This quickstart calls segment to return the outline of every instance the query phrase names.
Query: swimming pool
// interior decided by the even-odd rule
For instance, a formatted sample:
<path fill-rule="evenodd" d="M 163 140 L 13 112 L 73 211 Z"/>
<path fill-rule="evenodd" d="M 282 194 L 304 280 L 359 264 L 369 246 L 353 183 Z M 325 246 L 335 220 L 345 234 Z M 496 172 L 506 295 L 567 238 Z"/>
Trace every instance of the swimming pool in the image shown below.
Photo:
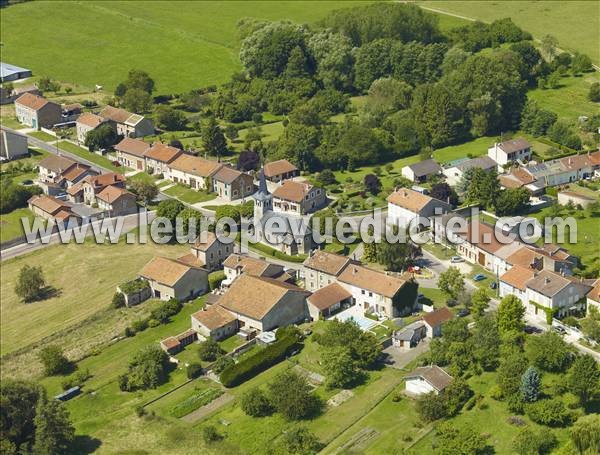
<path fill-rule="evenodd" d="M 367 318 L 358 314 L 357 313 L 355 308 L 350 308 L 343 311 L 334 316 L 334 318 L 343 322 L 348 320 L 352 320 L 357 323 L 362 330 L 366 331 L 378 324 L 376 321 Z"/>

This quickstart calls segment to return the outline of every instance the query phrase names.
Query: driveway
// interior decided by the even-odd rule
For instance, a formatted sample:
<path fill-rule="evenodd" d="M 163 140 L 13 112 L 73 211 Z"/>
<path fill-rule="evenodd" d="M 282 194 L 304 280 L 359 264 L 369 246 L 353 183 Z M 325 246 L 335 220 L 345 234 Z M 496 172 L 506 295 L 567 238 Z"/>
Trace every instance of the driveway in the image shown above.
<path fill-rule="evenodd" d="M 384 353 L 388 355 L 388 361 L 391 361 L 387 365 L 392 368 L 399 369 L 403 369 L 411 362 L 425 352 L 429 350 L 429 339 L 424 339 L 415 347 L 409 350 L 404 350 L 392 345 L 383 350 Z"/>

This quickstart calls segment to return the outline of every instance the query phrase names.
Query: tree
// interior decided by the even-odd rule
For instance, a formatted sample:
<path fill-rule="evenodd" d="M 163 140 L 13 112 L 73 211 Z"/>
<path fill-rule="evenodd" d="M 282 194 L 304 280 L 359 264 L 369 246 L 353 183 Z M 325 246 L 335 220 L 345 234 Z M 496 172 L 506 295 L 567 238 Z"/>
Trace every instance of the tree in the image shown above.
<path fill-rule="evenodd" d="M 306 427 L 300 426 L 295 426 L 284 432 L 281 444 L 282 448 L 286 454 L 303 455 L 312 455 L 317 453 L 323 446 L 312 432 L 309 431 Z"/>
<path fill-rule="evenodd" d="M 91 152 L 98 150 L 106 149 L 113 146 L 117 142 L 118 138 L 116 131 L 108 124 L 103 124 L 97 128 L 88 132 L 85 137 L 84 144 Z"/>
<path fill-rule="evenodd" d="M 520 388 L 523 401 L 528 402 L 534 402 L 539 398 L 541 385 L 541 378 L 536 368 L 534 367 L 529 367 L 522 376 L 521 381 L 521 388 Z"/>
<path fill-rule="evenodd" d="M 539 400 L 527 405 L 526 412 L 530 419 L 536 423 L 552 427 L 559 427 L 568 425 L 573 417 L 561 399 L 556 398 Z"/>
<path fill-rule="evenodd" d="M 133 69 L 129 71 L 127 79 L 125 83 L 128 90 L 133 89 L 138 89 L 150 94 L 154 91 L 155 85 L 154 79 L 150 78 L 148 73 L 142 70 Z"/>
<path fill-rule="evenodd" d="M 246 150 L 239 153 L 237 164 L 237 168 L 242 171 L 249 171 L 258 169 L 260 162 L 260 158 L 258 153 L 254 151 Z"/>
<path fill-rule="evenodd" d="M 190 363 L 186 368 L 186 375 L 188 379 L 193 379 L 198 377 L 201 376 L 203 369 L 200 363 Z"/>
<path fill-rule="evenodd" d="M 571 351 L 569 346 L 560 335 L 551 331 L 549 331 L 535 337 L 529 337 L 526 344 L 525 351 L 527 357 L 532 364 L 543 370 L 551 372 L 563 372 L 569 367 L 571 360 Z"/>
<path fill-rule="evenodd" d="M 215 118 L 210 116 L 202 126 L 201 133 L 202 142 L 204 147 L 209 154 L 219 157 L 227 153 L 227 142 Z"/>
<path fill-rule="evenodd" d="M 575 55 L 573 56 L 571 65 L 572 71 L 575 75 L 585 72 L 591 71 L 593 70 L 592 61 L 588 55 L 579 53 L 575 53 Z"/>
<path fill-rule="evenodd" d="M 343 322 L 336 320 L 330 320 L 324 331 L 315 338 L 315 341 L 322 346 L 327 347 L 341 346 L 349 349 L 352 357 L 357 363 L 358 367 L 364 369 L 372 366 L 381 353 L 381 346 L 374 335 L 371 333 L 362 331 L 358 325 L 352 320 L 348 320 Z"/>
<path fill-rule="evenodd" d="M 376 261 L 384 266 L 386 270 L 397 272 L 405 270 L 410 266 L 413 265 L 417 257 L 421 255 L 421 248 L 411 242 L 402 243 L 398 242 L 388 242 L 382 238 L 382 242 L 378 244 L 372 243 L 375 245 L 376 253 Z"/>
<path fill-rule="evenodd" d="M 211 338 L 209 338 L 199 344 L 198 352 L 200 359 L 204 361 L 215 361 L 219 355 L 223 353 L 223 352 L 220 346 L 216 341 Z"/>
<path fill-rule="evenodd" d="M 591 101 L 596 102 L 600 102 L 600 82 L 594 82 L 590 87 L 588 94 L 588 99 Z"/>
<path fill-rule="evenodd" d="M 128 89 L 123 97 L 123 103 L 124 107 L 128 110 L 136 113 L 140 113 L 149 112 L 152 106 L 153 100 L 151 95 L 147 92 L 141 89 L 135 88 L 128 88 Z"/>
<path fill-rule="evenodd" d="M 122 82 L 116 86 L 114 93 L 115 97 L 120 98 L 122 98 L 125 94 L 127 90 L 127 86 L 126 83 Z"/>
<path fill-rule="evenodd" d="M 269 401 L 273 404 L 274 408 L 288 420 L 297 420 L 309 417 L 315 413 L 320 407 L 320 399 L 312 393 L 310 387 L 304 378 L 292 370 L 287 370 L 279 373 L 269 385 Z"/>
<path fill-rule="evenodd" d="M 155 108 L 155 119 L 159 127 L 164 129 L 168 131 L 172 131 L 181 130 L 185 128 L 187 120 L 183 112 L 175 109 L 170 106 L 166 105 L 160 105 Z"/>
<path fill-rule="evenodd" d="M 447 297 L 455 299 L 457 298 L 459 294 L 465 291 L 465 283 L 463 275 L 457 267 L 450 266 L 445 272 L 440 273 L 438 281 L 438 287 Z"/>
<path fill-rule="evenodd" d="M 541 43 L 541 48 L 547 59 L 551 61 L 555 56 L 557 51 L 558 41 L 554 36 L 547 34 L 542 38 Z"/>
<path fill-rule="evenodd" d="M 473 392 L 466 382 L 463 378 L 455 378 L 446 388 L 442 393 L 442 399 L 444 400 L 446 407 L 447 415 L 451 417 L 457 415 L 461 410 L 466 402 L 473 396 Z"/>
<path fill-rule="evenodd" d="M 540 455 L 548 453 L 556 446 L 558 441 L 553 433 L 546 430 L 539 429 L 537 430 L 529 427 L 525 427 L 519 431 L 519 432 L 513 439 L 512 447 L 515 452 L 520 455 Z"/>
<path fill-rule="evenodd" d="M 442 455 L 455 455 L 459 454 L 470 455 L 481 455 L 488 453 L 485 439 L 480 435 L 476 433 L 472 427 L 460 427 L 452 422 L 447 422 L 437 426 L 435 438 L 436 453 Z"/>
<path fill-rule="evenodd" d="M 317 176 L 316 178 L 318 183 L 323 186 L 334 184 L 337 182 L 334 173 L 330 170 L 332 169 L 323 169 Z"/>
<path fill-rule="evenodd" d="M 41 266 L 33 266 L 25 265 L 20 269 L 15 288 L 15 293 L 25 302 L 31 302 L 41 298 L 46 285 Z"/>
<path fill-rule="evenodd" d="M 556 121 L 548 130 L 548 135 L 550 139 L 564 146 L 578 150 L 582 145 L 581 140 L 569 124 L 563 121 Z"/>
<path fill-rule="evenodd" d="M 594 394 L 600 390 L 600 370 L 592 355 L 586 354 L 577 357 L 569 371 L 568 380 L 568 385 L 571 392 L 578 396 L 582 404 L 586 404 Z"/>
<path fill-rule="evenodd" d="M 127 373 L 120 376 L 118 380 L 120 389 L 124 391 L 132 391 L 140 389 L 146 389 L 155 388 L 166 381 L 168 377 L 169 361 L 167 354 L 157 345 L 149 345 L 135 353 L 129 364 Z"/>
<path fill-rule="evenodd" d="M 71 363 L 69 361 L 64 355 L 61 348 L 55 345 L 50 345 L 41 349 L 38 356 L 44 367 L 44 373 L 48 376 L 67 373 L 71 367 Z"/>
<path fill-rule="evenodd" d="M 524 131 L 537 136 L 545 135 L 550 127 L 557 121 L 557 115 L 550 111 L 539 108 L 538 104 L 533 100 L 528 100 L 522 113 L 521 120 L 521 127 Z"/>
<path fill-rule="evenodd" d="M 469 174 L 470 182 L 468 189 L 467 187 L 466 198 L 467 202 L 471 204 L 477 204 L 489 210 L 494 209 L 496 199 L 500 191 L 500 187 L 496 171 L 486 171 L 480 168 L 473 168 L 473 171 Z"/>
<path fill-rule="evenodd" d="M 488 309 L 491 298 L 490 298 L 488 290 L 484 288 L 478 288 L 472 293 L 471 298 L 471 311 L 475 319 L 478 319 L 484 316 L 486 310 Z"/>
<path fill-rule="evenodd" d="M 219 374 L 224 370 L 231 365 L 233 365 L 235 362 L 231 356 L 227 355 L 219 355 L 213 365 L 212 369 L 215 373 Z"/>
<path fill-rule="evenodd" d="M 381 184 L 380 180 L 376 175 L 372 174 L 367 174 L 364 178 L 364 183 L 366 190 L 370 192 L 371 194 L 376 195 L 381 191 Z"/>
<path fill-rule="evenodd" d="M 446 405 L 439 395 L 437 395 L 433 392 L 431 392 L 422 395 L 417 399 L 416 408 L 419 415 L 425 422 L 432 422 L 439 419 L 447 417 L 447 410 Z"/>
<path fill-rule="evenodd" d="M 438 183 L 432 185 L 430 193 L 431 197 L 448 203 L 454 206 L 458 204 L 458 196 L 454 189 L 444 182 Z"/>
<path fill-rule="evenodd" d="M 571 438 L 579 454 L 587 454 L 600 453 L 600 414 L 596 413 L 580 417 L 574 424 L 570 431 Z"/>
<path fill-rule="evenodd" d="M 498 327 L 501 335 L 511 331 L 515 331 L 522 332 L 525 325 L 523 318 L 525 313 L 525 309 L 519 298 L 513 295 L 508 295 L 502 299 L 498 308 Z"/>
<path fill-rule="evenodd" d="M 41 394 L 45 392 L 40 386 L 32 382 L 3 379 L 0 385 L 0 401 L 2 405 L 2 410 L 0 422 L 0 431 L 2 435 L 2 440 L 8 440 L 14 447 L 19 448 L 21 445 L 24 449 L 33 443 L 35 427 L 34 422 L 36 407 Z M 18 453 L 15 449 L 12 453 Z"/>
<path fill-rule="evenodd" d="M 156 217 L 160 217 L 168 219 L 173 227 L 175 227 L 176 219 L 180 212 L 186 207 L 180 201 L 173 199 L 169 199 L 167 200 L 161 201 L 158 205 L 156 212 Z"/>
<path fill-rule="evenodd" d="M 114 308 L 121 308 L 125 306 L 126 302 L 124 294 L 120 292 L 115 292 L 112 299 L 111 306 Z"/>
<path fill-rule="evenodd" d="M 352 384 L 357 382 L 362 376 L 362 372 L 358 367 L 356 362 L 353 358 L 349 348 L 341 346 L 336 346 L 324 349 L 321 355 L 322 362 L 326 377 L 326 385 L 330 388 L 349 388 Z"/>
<path fill-rule="evenodd" d="M 140 180 L 134 180 L 131 184 L 131 189 L 136 195 L 138 200 L 142 202 L 146 206 L 152 202 L 158 194 L 158 189 L 157 185 L 153 182 Z"/>
<path fill-rule="evenodd" d="M 521 379 L 528 366 L 526 358 L 519 352 L 513 352 L 507 356 L 502 358 L 498 369 L 497 380 L 498 386 L 503 397 L 508 398 L 519 393 L 521 385 Z"/>
<path fill-rule="evenodd" d="M 35 443 L 33 447 L 33 453 L 41 455 L 54 455 L 66 452 L 74 438 L 75 432 L 74 428 L 69 420 L 69 415 L 63 404 L 57 400 L 48 400 L 45 394 L 42 394 L 36 408 L 36 413 L 34 421 L 35 429 Z"/>
<path fill-rule="evenodd" d="M 270 402 L 265 392 L 261 389 L 257 387 L 253 387 L 241 395 L 240 402 L 241 409 L 248 415 L 254 417 L 262 417 L 270 415 L 273 411 L 273 407 Z"/>
<path fill-rule="evenodd" d="M 487 315 L 478 318 L 475 327 L 473 334 L 472 343 L 475 358 L 484 370 L 489 371 L 496 369 L 499 363 L 500 353 L 500 347 L 498 342 L 499 334 L 495 316 L 493 315 Z"/>

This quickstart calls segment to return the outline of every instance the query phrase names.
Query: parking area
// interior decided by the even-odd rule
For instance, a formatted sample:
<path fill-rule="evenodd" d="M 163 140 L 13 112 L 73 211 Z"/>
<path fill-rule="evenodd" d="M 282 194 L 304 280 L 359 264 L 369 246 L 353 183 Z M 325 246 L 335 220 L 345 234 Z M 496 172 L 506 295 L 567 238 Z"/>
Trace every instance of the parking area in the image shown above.
<path fill-rule="evenodd" d="M 416 347 L 409 349 L 402 349 L 393 345 L 388 347 L 383 350 L 383 354 L 387 354 L 386 365 L 392 368 L 399 369 L 403 369 L 408 364 L 429 349 L 429 339 L 422 339 Z"/>

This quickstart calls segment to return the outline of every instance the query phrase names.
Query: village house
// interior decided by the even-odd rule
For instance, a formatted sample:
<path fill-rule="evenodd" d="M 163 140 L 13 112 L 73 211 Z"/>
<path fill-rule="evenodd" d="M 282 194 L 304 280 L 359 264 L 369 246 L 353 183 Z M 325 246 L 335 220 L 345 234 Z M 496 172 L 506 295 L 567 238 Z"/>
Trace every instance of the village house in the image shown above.
<path fill-rule="evenodd" d="M 96 203 L 99 209 L 108 213 L 108 217 L 123 216 L 137 212 L 136 196 L 124 188 L 113 185 L 108 185 L 96 195 Z"/>
<path fill-rule="evenodd" d="M 579 262 L 578 258 L 572 255 L 565 249 L 554 244 L 545 244 L 540 247 L 533 245 L 529 245 L 521 246 L 505 259 L 509 268 L 517 265 L 538 271 L 543 270 L 547 270 L 566 275 L 572 275 L 573 268 L 577 267 Z"/>
<path fill-rule="evenodd" d="M 219 300 L 218 304 L 233 314 L 238 319 L 240 328 L 252 328 L 263 332 L 304 321 L 308 316 L 306 298 L 311 293 L 292 284 L 269 278 L 256 276 L 244 273 L 235 280 Z"/>
<path fill-rule="evenodd" d="M 81 217 L 72 211 L 72 206 L 69 204 L 52 196 L 44 195 L 34 195 L 28 201 L 28 207 L 35 215 L 58 224 L 62 224 L 66 226 L 72 224 L 79 224 L 81 221 Z"/>
<path fill-rule="evenodd" d="M 37 184 L 41 187 L 45 194 L 54 196 L 62 194 L 67 190 L 79 183 L 87 176 L 95 176 L 98 174 L 88 165 L 77 162 L 63 156 L 57 155 L 49 155 L 38 163 L 38 175 Z"/>
<path fill-rule="evenodd" d="M 47 181 L 54 182 L 63 172 L 76 165 L 77 163 L 69 158 L 59 155 L 50 154 L 38 163 L 38 179 L 41 181 Z"/>
<path fill-rule="evenodd" d="M 173 298 L 179 301 L 186 301 L 194 298 L 206 292 L 208 288 L 208 271 L 199 267 L 194 267 L 183 263 L 177 260 L 157 256 L 144 266 L 139 276 L 148 281 L 151 288 L 153 297 L 162 300 L 168 300 Z"/>
<path fill-rule="evenodd" d="M 7 161 L 20 158 L 28 155 L 29 154 L 27 137 L 21 134 L 3 129 L 0 132 L 0 161 Z"/>
<path fill-rule="evenodd" d="M 337 282 L 334 282 L 319 289 L 307 298 L 308 310 L 310 316 L 314 322 L 323 318 L 327 318 L 334 314 L 345 306 L 350 306 L 352 301 L 352 294 L 345 288 Z"/>
<path fill-rule="evenodd" d="M 223 243 L 214 232 L 208 231 L 197 238 L 191 248 L 191 255 L 205 268 L 210 271 L 222 268 L 224 260 L 232 254 L 234 250 L 234 243 Z"/>
<path fill-rule="evenodd" d="M 441 174 L 442 170 L 441 166 L 433 159 L 428 159 L 423 161 L 405 166 L 401 169 L 402 176 L 415 183 L 423 183 L 429 178 Z"/>
<path fill-rule="evenodd" d="M 132 113 L 120 108 L 116 108 L 112 106 L 106 106 L 100 111 L 99 116 L 113 123 L 116 128 L 117 134 L 124 137 L 129 137 L 136 138 L 154 134 L 154 126 L 151 120 L 141 115 Z"/>
<path fill-rule="evenodd" d="M 90 112 L 87 112 L 82 114 L 77 118 L 76 123 L 76 130 L 77 140 L 79 144 L 84 144 L 86 139 L 87 133 L 94 130 L 108 121 L 103 118 Z"/>
<path fill-rule="evenodd" d="M 492 159 L 501 167 L 509 163 L 520 161 L 522 162 L 531 160 L 532 156 L 532 150 L 531 145 L 525 138 L 518 138 L 505 141 L 500 143 L 496 143 L 488 149 L 488 156 Z"/>
<path fill-rule="evenodd" d="M 521 267 L 514 272 L 510 270 L 500 277 L 499 293 L 501 298 L 511 294 L 517 296 L 523 304 L 528 314 L 537 318 L 541 321 L 547 320 L 549 314 L 554 317 L 562 318 L 574 312 L 584 311 L 586 303 L 585 297 L 592 288 L 590 284 L 581 280 L 565 276 L 549 270 L 535 271 L 526 271 Z M 530 279 L 525 280 L 523 276 L 518 275 L 519 271 Z"/>
<path fill-rule="evenodd" d="M 243 274 L 247 274 L 259 277 L 273 278 L 282 281 L 286 281 L 290 280 L 291 276 L 285 272 L 284 266 L 268 262 L 262 259 L 254 258 L 244 254 L 233 253 L 226 258 L 223 263 L 224 272 L 226 277 L 222 284 L 226 286 L 230 285 L 238 277 Z"/>
<path fill-rule="evenodd" d="M 433 393 L 437 395 L 445 390 L 451 383 L 453 378 L 441 368 L 435 365 L 431 365 L 429 366 L 419 367 L 414 370 L 405 377 L 405 384 L 406 392 L 414 396 L 418 396 L 430 393 Z"/>
<path fill-rule="evenodd" d="M 426 337 L 431 338 L 438 337 L 442 335 L 442 325 L 450 320 L 455 316 L 453 314 L 447 307 L 443 307 L 426 314 L 422 317 L 422 319 L 426 329 Z"/>
<path fill-rule="evenodd" d="M 145 171 L 146 167 L 146 160 L 145 155 L 151 146 L 142 140 L 133 138 L 126 137 L 117 144 L 114 147 L 117 159 L 120 164 L 128 168 L 140 171 Z"/>
<path fill-rule="evenodd" d="M 89 205 L 98 204 L 97 195 L 109 186 L 113 186 L 124 189 L 126 178 L 121 174 L 111 172 L 111 173 L 96 175 L 89 175 L 66 190 L 70 201 Z"/>
<path fill-rule="evenodd" d="M 234 334 L 238 331 L 238 321 L 232 313 L 221 306 L 216 304 L 195 313 L 191 314 L 191 328 L 200 336 L 206 338 L 211 338 L 217 341 L 228 337 Z"/>
<path fill-rule="evenodd" d="M 302 274 L 304 278 L 304 284 L 306 289 L 312 292 L 315 292 L 335 282 L 344 269 L 351 263 L 358 264 L 358 262 L 352 260 L 348 257 L 332 253 L 327 252 L 323 250 L 318 250 L 310 253 L 308 258 L 303 263 L 303 269 Z"/>
<path fill-rule="evenodd" d="M 10 94 L 14 99 L 15 99 L 22 95 L 26 93 L 30 93 L 34 95 L 41 96 L 42 96 L 42 93 L 36 85 L 32 84 L 26 84 L 28 85 L 24 85 L 18 86 L 13 88 Z"/>
<path fill-rule="evenodd" d="M 417 346 L 420 341 L 426 337 L 427 331 L 426 327 L 423 321 L 416 321 L 410 324 L 409 324 L 400 330 L 394 332 L 392 336 L 392 345 L 401 349 L 402 350 L 408 350 Z"/>
<path fill-rule="evenodd" d="M 483 156 L 470 159 L 468 158 L 460 159 L 447 164 L 442 172 L 446 178 L 446 183 L 451 186 L 456 186 L 461 180 L 465 172 L 470 169 L 477 168 L 482 169 L 485 171 L 489 171 L 497 169 L 497 164 L 493 159 L 488 156 Z"/>
<path fill-rule="evenodd" d="M 248 174 L 239 171 L 228 166 L 223 165 L 216 170 L 211 176 L 212 186 L 212 191 L 218 195 L 221 198 L 227 201 L 232 201 L 245 198 L 252 195 L 254 193 L 255 187 L 253 181 L 253 177 Z"/>
<path fill-rule="evenodd" d="M 590 205 L 596 203 L 597 199 L 572 191 L 559 191 L 557 195 L 559 205 L 566 205 L 571 204 L 575 207 L 580 207 L 584 209 Z"/>
<path fill-rule="evenodd" d="M 177 148 L 155 141 L 149 149 L 144 152 L 145 164 L 148 173 L 157 175 L 162 174 L 164 175 L 168 173 L 170 164 L 177 158 L 182 155 L 183 151 Z"/>
<path fill-rule="evenodd" d="M 223 165 L 218 162 L 186 154 L 181 154 L 169 164 L 167 172 L 165 175 L 166 178 L 176 183 L 180 183 L 188 186 L 196 190 L 208 190 L 212 189 L 211 178 Z"/>
<path fill-rule="evenodd" d="M 16 117 L 20 123 L 37 130 L 41 128 L 51 128 L 56 124 L 61 122 L 61 115 L 62 113 L 61 106 L 42 97 L 31 93 L 25 93 L 18 98 L 14 103 L 15 107 Z"/>
<path fill-rule="evenodd" d="M 272 182 L 281 182 L 284 180 L 291 179 L 299 175 L 300 173 L 298 168 L 287 160 L 285 159 L 275 161 L 271 162 L 265 164 L 263 169 L 264 173 L 266 179 Z"/>
<path fill-rule="evenodd" d="M 305 215 L 321 208 L 327 204 L 326 191 L 307 182 L 299 182 L 288 180 L 285 181 L 273 191 L 273 212 L 278 213 L 289 213 L 297 215 Z"/>
<path fill-rule="evenodd" d="M 388 196 L 388 208 L 387 217 L 394 225 L 403 229 L 415 227 L 419 229 L 429 227 L 431 222 L 429 219 L 435 215 L 441 215 L 447 212 L 451 211 L 452 207 L 449 203 L 430 197 L 412 189 L 404 188 L 400 188 Z"/>
<path fill-rule="evenodd" d="M 587 305 L 586 314 L 589 317 L 591 314 L 591 308 L 594 307 L 600 313 L 600 279 L 597 279 L 593 284 L 593 288 L 589 291 L 586 297 L 586 301 Z"/>

